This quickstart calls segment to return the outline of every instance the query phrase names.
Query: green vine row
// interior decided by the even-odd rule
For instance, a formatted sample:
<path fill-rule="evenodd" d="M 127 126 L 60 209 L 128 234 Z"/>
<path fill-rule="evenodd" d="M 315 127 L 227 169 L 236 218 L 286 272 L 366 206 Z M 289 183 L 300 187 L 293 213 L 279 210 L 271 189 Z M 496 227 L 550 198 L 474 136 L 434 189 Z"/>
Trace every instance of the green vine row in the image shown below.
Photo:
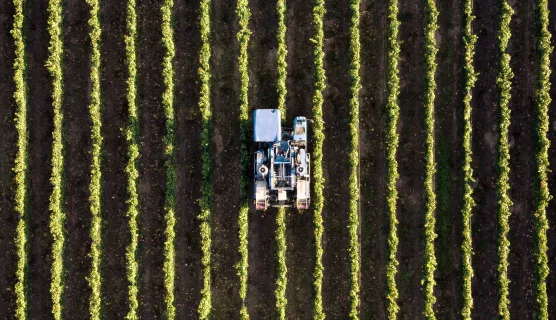
<path fill-rule="evenodd" d="M 425 68 L 426 70 L 425 81 L 426 90 L 425 95 L 425 175 L 424 179 L 425 195 L 425 226 L 424 268 L 423 283 L 425 294 L 425 299 L 424 314 L 426 319 L 431 320 L 435 320 L 436 318 L 434 307 L 436 300 L 434 293 L 435 282 L 434 275 L 437 265 L 434 242 L 437 237 L 435 213 L 436 209 L 435 176 L 436 172 L 435 147 L 434 134 L 435 136 L 435 93 L 437 87 L 435 77 L 437 68 L 436 57 L 438 51 L 435 34 L 438 28 L 437 22 L 439 13 L 434 0 L 427 0 L 426 5 L 425 48 Z"/>
<path fill-rule="evenodd" d="M 90 236 L 92 241 L 90 255 L 92 262 L 91 270 L 88 279 L 89 285 L 92 290 L 89 303 L 89 310 L 91 319 L 101 319 L 102 285 L 101 265 L 102 259 L 102 226 L 101 203 L 101 183 L 102 175 L 101 171 L 102 153 L 102 142 L 103 140 L 101 132 L 102 127 L 101 106 L 100 69 L 101 59 L 100 55 L 101 37 L 101 30 L 99 18 L 100 5 L 98 0 L 86 0 L 90 7 L 89 27 L 91 28 L 90 34 L 92 51 L 91 56 L 91 71 L 90 78 L 92 86 L 89 109 L 92 125 L 91 131 L 92 151 L 91 180 L 89 188 L 90 194 L 90 209 L 92 216 Z"/>
<path fill-rule="evenodd" d="M 248 56 L 248 48 L 251 32 L 249 29 L 249 23 L 251 15 L 249 7 L 249 0 L 238 0 L 236 11 L 238 18 L 240 29 L 237 36 L 240 46 L 240 54 L 238 59 L 239 65 L 239 71 L 241 78 L 240 101 L 240 138 L 241 142 L 240 151 L 240 166 L 243 173 L 240 182 L 240 204 L 238 220 L 239 230 L 239 245 L 240 261 L 236 264 L 239 280 L 239 295 L 242 302 L 240 313 L 241 320 L 249 320 L 249 315 L 246 304 L 248 281 L 248 228 L 249 196 L 247 191 L 248 185 L 247 173 L 250 158 L 248 153 L 249 147 L 249 101 L 248 97 L 249 81 Z"/>
<path fill-rule="evenodd" d="M 61 320 L 63 308 L 62 301 L 64 290 L 64 256 L 65 236 L 64 223 L 65 219 L 64 196 L 65 185 L 64 180 L 64 162 L 63 157 L 64 153 L 63 116 L 62 104 L 63 94 L 63 51 L 62 28 L 63 10 L 62 0 L 48 0 L 48 12 L 47 27 L 50 38 L 46 65 L 52 79 L 53 136 L 52 153 L 52 169 L 50 181 L 53 188 L 50 198 L 49 206 L 50 214 L 50 233 L 53 239 L 52 250 L 51 283 L 52 312 L 54 319 Z"/>
<path fill-rule="evenodd" d="M 359 241 L 359 179 L 358 175 L 359 165 L 359 92 L 361 88 L 360 77 L 360 36 L 359 29 L 360 13 L 359 9 L 360 5 L 360 0 L 350 0 L 351 15 L 350 22 L 350 50 L 351 58 L 349 74 L 351 83 L 350 86 L 349 130 L 350 136 L 349 146 L 350 154 L 349 158 L 350 168 L 349 184 L 350 196 L 348 227 L 350 238 L 348 253 L 350 257 L 350 311 L 349 315 L 350 319 L 359 319 L 359 295 L 360 291 L 359 282 L 360 264 Z"/>
<path fill-rule="evenodd" d="M 27 319 L 27 308 L 28 304 L 27 285 L 28 280 L 26 276 L 28 256 L 28 232 L 27 215 L 28 209 L 29 149 L 28 110 L 28 100 L 26 78 L 27 67 L 25 53 L 24 12 L 24 0 L 14 0 L 13 2 L 15 9 L 14 20 L 11 34 L 14 38 L 15 46 L 14 77 L 15 88 L 14 97 L 16 105 L 15 124 L 17 135 L 17 152 L 13 170 L 15 174 L 16 191 L 15 192 L 15 210 L 18 215 L 18 223 L 16 229 L 16 236 L 15 241 L 17 256 L 16 282 L 15 286 L 16 304 L 15 317 L 19 320 Z"/>
<path fill-rule="evenodd" d="M 510 122 L 510 114 L 509 103 L 511 96 L 510 92 L 512 83 L 513 74 L 510 64 L 510 56 L 507 52 L 508 43 L 511 36 L 510 25 L 513 10 L 508 3 L 504 0 L 502 6 L 499 34 L 498 34 L 500 58 L 500 69 L 497 78 L 497 83 L 500 91 L 499 106 L 500 110 L 499 119 L 499 134 L 497 168 L 498 166 L 497 189 L 498 242 L 498 274 L 497 278 L 498 288 L 498 313 L 501 319 L 510 320 L 509 302 L 509 297 L 508 260 L 510 249 L 510 243 L 508 238 L 510 210 L 512 203 L 508 193 L 510 188 L 509 181 L 509 164 L 510 158 L 508 137 L 508 133 Z"/>
<path fill-rule="evenodd" d="M 535 260 L 535 267 L 534 289 L 536 309 L 536 318 L 540 320 L 549 320 L 547 287 L 546 282 L 549 272 L 547 252 L 548 248 L 547 231 L 549 227 L 549 222 L 546 215 L 546 210 L 551 197 L 548 185 L 549 160 L 548 151 L 550 144 L 547 134 L 549 130 L 549 107 L 551 102 L 550 91 L 551 86 L 550 81 L 551 70 L 550 65 L 550 56 L 553 50 L 551 43 L 551 34 L 548 29 L 549 19 L 548 0 L 538 0 L 537 5 L 537 38 L 538 74 L 536 96 L 536 159 L 537 167 L 535 181 L 535 210 L 534 214 L 535 226 L 534 238 L 535 246 L 534 252 Z"/>
<path fill-rule="evenodd" d="M 140 151 L 139 136 L 139 114 L 137 102 L 137 55 L 136 51 L 137 31 L 137 23 L 136 0 L 128 0 L 126 10 L 127 15 L 126 20 L 127 33 L 125 37 L 126 52 L 127 78 L 126 82 L 127 88 L 126 96 L 128 107 L 128 123 L 125 131 L 125 135 L 127 143 L 127 161 L 125 170 L 127 177 L 127 192 L 128 196 L 127 203 L 128 207 L 127 209 L 128 225 L 130 233 L 130 241 L 126 249 L 126 275 L 128 283 L 128 311 L 126 315 L 126 320 L 139 320 L 138 312 L 139 304 L 138 298 L 139 286 L 139 260 L 138 256 L 139 234 L 139 196 L 138 192 L 139 164 Z"/>
<path fill-rule="evenodd" d="M 462 251 L 462 288 L 463 304 L 461 313 L 464 320 L 471 320 L 473 304 L 472 287 L 472 279 L 474 275 L 472 263 L 473 250 L 472 241 L 472 228 L 471 223 L 472 213 L 475 203 L 472 185 L 474 182 L 472 164 L 472 108 L 471 104 L 472 98 L 472 91 L 475 86 L 477 75 L 473 65 L 477 36 L 473 33 L 472 24 L 474 18 L 473 11 L 473 0 L 465 0 L 464 7 L 464 33 L 463 37 L 464 49 L 464 86 L 463 90 L 464 96 L 464 129 L 462 145 L 464 152 L 463 175 L 464 173 L 464 192 L 462 214 L 462 243 L 461 247 Z"/>
<path fill-rule="evenodd" d="M 400 91 L 399 67 L 400 51 L 399 29 L 400 23 L 398 16 L 399 11 L 397 0 L 391 0 L 389 5 L 388 14 L 389 23 L 388 30 L 388 84 L 387 113 L 387 135 L 386 139 L 387 163 L 387 207 L 390 225 L 388 240 L 388 254 L 386 275 L 387 279 L 387 311 L 389 319 L 396 319 L 399 311 L 399 307 L 397 300 L 399 295 L 396 283 L 396 277 L 399 263 L 397 259 L 397 253 L 399 240 L 397 236 L 397 203 L 398 193 L 396 185 L 399 178 L 398 167 L 396 156 L 399 140 L 399 136 L 397 132 L 397 127 L 400 110 L 398 103 L 398 99 Z"/>
<path fill-rule="evenodd" d="M 165 0 L 162 5 L 161 9 L 162 17 L 162 40 L 165 50 L 165 55 L 163 61 L 163 69 L 164 91 L 162 97 L 162 104 L 164 108 L 165 122 L 165 135 L 164 139 L 166 163 L 165 164 L 166 175 L 165 192 L 165 222 L 166 222 L 164 250 L 164 263 L 163 267 L 164 275 L 165 301 L 165 310 L 166 318 L 172 320 L 175 318 L 175 299 L 174 295 L 175 285 L 175 228 L 176 220 L 175 213 L 176 209 L 177 183 L 176 160 L 175 152 L 176 134 L 175 112 L 174 99 L 174 77 L 173 62 L 175 55 L 175 49 L 172 22 L 172 11 L 174 4 L 173 0 Z"/>
<path fill-rule="evenodd" d="M 323 105 L 324 101 L 323 94 L 326 87 L 326 76 L 324 68 L 324 17 L 326 12 L 324 0 L 315 0 L 313 11 L 313 23 L 315 30 L 315 34 L 312 40 L 314 44 L 314 67 L 315 91 L 313 97 L 313 106 L 312 110 L 313 122 L 313 151 L 312 158 L 313 184 L 314 188 L 313 195 L 313 220 L 315 240 L 315 265 L 313 273 L 314 301 L 314 307 L 313 320 L 325 320 L 325 315 L 323 308 L 322 288 L 324 275 L 323 256 L 323 246 L 322 242 L 324 230 L 322 212 L 324 205 L 324 185 L 325 181 L 323 173 L 323 145 L 325 137 L 324 131 L 323 110 Z"/>
<path fill-rule="evenodd" d="M 201 47 L 199 56 L 200 64 L 198 71 L 201 82 L 201 89 L 199 103 L 202 119 L 201 145 L 202 159 L 202 178 L 200 206 L 201 212 L 198 217 L 200 221 L 200 230 L 202 258 L 201 257 L 203 286 L 201 292 L 201 299 L 198 308 L 199 317 L 201 320 L 210 319 L 212 309 L 211 278 L 211 207 L 213 194 L 212 185 L 212 158 L 210 150 L 211 144 L 211 124 L 212 112 L 210 91 L 211 85 L 211 72 L 210 67 L 211 47 L 210 43 L 211 25 L 211 0 L 201 0 L 200 7 L 200 19 Z"/>

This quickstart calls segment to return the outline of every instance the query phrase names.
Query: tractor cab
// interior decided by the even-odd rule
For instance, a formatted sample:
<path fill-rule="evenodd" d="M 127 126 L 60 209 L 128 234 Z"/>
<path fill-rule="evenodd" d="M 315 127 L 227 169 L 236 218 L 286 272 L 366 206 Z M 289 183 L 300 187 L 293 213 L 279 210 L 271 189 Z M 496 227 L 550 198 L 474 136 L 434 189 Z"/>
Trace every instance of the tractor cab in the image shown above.
<path fill-rule="evenodd" d="M 296 117 L 293 122 L 293 128 L 282 128 L 280 111 L 276 109 L 259 109 L 254 111 L 254 141 L 255 145 L 254 162 L 254 202 L 257 210 L 265 210 L 269 207 L 294 207 L 298 209 L 308 209 L 310 202 L 310 155 L 307 151 L 307 119 L 303 117 Z"/>

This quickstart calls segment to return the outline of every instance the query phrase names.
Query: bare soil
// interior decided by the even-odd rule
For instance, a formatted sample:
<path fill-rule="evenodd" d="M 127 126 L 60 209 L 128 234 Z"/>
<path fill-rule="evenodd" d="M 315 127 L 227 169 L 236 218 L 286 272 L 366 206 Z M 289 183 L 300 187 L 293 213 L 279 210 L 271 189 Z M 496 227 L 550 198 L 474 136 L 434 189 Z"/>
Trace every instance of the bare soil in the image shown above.
<path fill-rule="evenodd" d="M 176 272 L 176 317 L 180 319 L 192 319 L 197 317 L 197 308 L 200 298 L 199 293 L 202 287 L 201 266 L 201 254 L 199 236 L 199 221 L 197 217 L 200 212 L 198 201 L 201 197 L 200 186 L 202 165 L 200 147 L 201 117 L 198 105 L 200 86 L 197 73 L 199 57 L 200 39 L 198 21 L 199 10 L 198 1 L 193 4 L 186 0 L 181 0 L 175 2 L 174 13 L 176 29 L 175 35 L 176 55 L 174 64 L 175 72 L 175 98 L 177 134 L 177 164 L 178 180 L 176 240 Z"/>
<path fill-rule="evenodd" d="M 308 1 L 286 3 L 286 22 L 288 30 L 286 40 L 288 53 L 287 60 L 288 69 L 286 107 L 286 124 L 292 128 L 294 116 L 302 116 L 312 119 L 312 98 L 314 90 L 314 62 L 313 55 L 314 45 L 310 40 L 314 33 L 312 18 L 313 3 Z M 288 267 L 287 306 L 286 314 L 299 319 L 312 319 L 313 313 L 314 292 L 313 287 L 313 273 L 315 262 L 313 211 L 309 210 L 300 213 L 295 210 L 287 210 L 286 234 L 287 248 L 286 258 Z M 313 152 L 312 145 L 309 145 L 309 152 Z"/>
<path fill-rule="evenodd" d="M 127 209 L 127 176 L 125 172 L 125 166 L 127 162 L 127 143 L 123 134 L 122 130 L 127 124 L 127 112 L 126 87 L 127 71 L 125 60 L 125 44 L 123 40 L 126 33 L 126 12 L 125 1 L 105 1 L 101 7 L 102 40 L 101 49 L 101 91 L 103 100 L 102 109 L 103 159 L 102 157 L 103 173 L 102 183 L 103 255 L 102 273 L 104 281 L 103 290 L 103 316 L 109 319 L 123 319 L 127 312 L 128 286 L 126 274 L 126 248 L 130 241 L 130 234 L 128 226 Z"/>
<path fill-rule="evenodd" d="M 536 5 L 535 1 L 513 1 L 511 4 L 516 13 L 512 19 L 512 37 L 510 43 L 509 51 L 512 56 L 511 64 L 515 77 L 510 107 L 512 114 L 509 136 L 511 146 L 510 153 L 510 183 L 511 187 L 510 196 L 514 204 L 511 210 L 509 239 L 511 244 L 510 249 L 509 273 L 510 283 L 510 310 L 512 317 L 522 319 L 534 319 L 535 311 L 533 289 L 534 262 L 533 257 L 533 241 L 534 223 L 533 219 L 534 205 L 534 175 L 536 165 L 535 154 L 536 137 L 535 130 L 536 115 L 535 108 L 535 95 L 537 70 L 535 11 Z"/>
<path fill-rule="evenodd" d="M 51 162 L 53 118 L 51 92 L 52 80 L 45 66 L 48 52 L 49 37 L 47 31 L 47 2 L 34 0 L 28 2 L 26 8 L 28 29 L 27 33 L 29 109 L 29 138 L 30 162 L 29 175 L 30 209 L 28 217 L 29 224 L 29 263 L 28 267 L 29 283 L 29 319 L 52 319 L 52 305 L 50 293 L 50 285 L 51 247 L 52 241 L 49 228 L 49 199 L 52 189 L 49 181 L 51 173 Z"/>
<path fill-rule="evenodd" d="M 15 89 L 13 78 L 13 62 L 15 55 L 15 47 L 13 39 L 8 30 L 12 30 L 14 9 L 9 2 L 5 1 L 0 4 L 0 100 L 2 104 L 0 108 L 0 227 L 0 252 L 2 252 L 2 262 L 0 266 L 0 310 L 15 310 L 15 296 L 13 289 L 16 281 L 15 274 L 17 259 L 15 247 L 16 228 L 18 221 L 17 215 L 14 209 L 13 199 L 15 194 L 13 166 L 17 150 L 17 139 L 14 120 L 16 108 L 13 93 Z"/>
<path fill-rule="evenodd" d="M 400 244 L 398 248 L 398 260 L 400 264 L 398 269 L 397 282 L 399 293 L 400 319 L 419 319 L 423 317 L 424 295 L 421 284 L 423 272 L 424 232 L 424 186 L 423 182 L 424 172 L 424 145 L 425 133 L 423 129 L 425 117 L 424 96 L 426 89 L 424 79 L 425 66 L 424 53 L 424 22 L 425 13 L 421 4 L 414 1 L 400 1 L 400 39 L 404 39 L 401 45 L 400 77 L 400 120 L 398 125 L 399 135 L 399 144 L 397 156 L 400 178 L 397 186 L 399 194 L 398 203 L 398 236 Z"/>
<path fill-rule="evenodd" d="M 91 243 L 90 236 L 90 226 L 89 193 L 91 154 L 91 123 L 88 109 L 90 90 L 90 54 L 89 29 L 88 25 L 83 23 L 89 18 L 89 6 L 83 1 L 70 0 L 65 3 L 64 18 L 64 30 L 63 37 L 65 50 L 63 68 L 64 76 L 64 95 L 63 99 L 65 156 L 64 160 L 66 185 L 65 196 L 65 209 L 66 213 L 65 228 L 66 232 L 65 255 L 65 283 L 64 316 L 75 319 L 88 317 L 90 289 L 86 278 L 90 273 L 91 260 L 88 255 Z"/>
<path fill-rule="evenodd" d="M 212 54 L 211 58 L 212 76 L 212 97 L 213 125 L 212 142 L 213 174 L 212 178 L 214 195 L 213 200 L 212 223 L 212 283 L 213 315 L 215 319 L 229 319 L 239 317 L 239 311 L 241 306 L 238 294 L 239 284 L 239 279 L 234 265 L 239 261 L 238 247 L 239 243 L 238 215 L 239 211 L 239 189 L 229 187 L 238 184 L 240 177 L 239 102 L 239 75 L 237 55 L 238 47 L 236 36 L 238 29 L 235 12 L 235 4 L 231 2 L 214 2 L 212 8 Z"/>
<path fill-rule="evenodd" d="M 497 253 L 496 236 L 497 228 L 496 205 L 496 162 L 498 133 L 497 128 L 497 115 L 498 94 L 496 87 L 496 79 L 499 55 L 497 41 L 499 6 L 497 0 L 473 3 L 477 17 L 474 29 L 479 38 L 476 46 L 475 65 L 476 71 L 480 73 L 473 95 L 473 126 L 472 149 L 474 153 L 473 164 L 475 171 L 476 186 L 474 192 L 476 203 L 472 221 L 474 254 L 473 259 L 474 276 L 472 289 L 474 293 L 474 302 L 473 317 L 494 318 L 497 314 L 497 294 L 496 283 Z"/>
<path fill-rule="evenodd" d="M 460 318 L 461 302 L 461 243 L 462 221 L 461 217 L 463 186 L 463 157 L 462 146 L 463 124 L 463 75 L 462 6 L 461 1 L 438 1 L 437 5 L 440 12 L 436 39 L 439 50 L 437 57 L 438 66 L 436 80 L 438 88 L 435 104 L 435 134 L 437 170 L 436 182 L 437 202 L 437 208 L 436 212 L 437 224 L 436 230 L 438 237 L 436 242 L 437 270 L 436 276 L 437 285 L 435 292 L 437 299 L 437 316 L 441 319 L 456 319 Z"/>
<path fill-rule="evenodd" d="M 272 210 L 262 213 L 257 212 L 250 206 L 249 219 L 249 254 L 248 261 L 249 265 L 248 274 L 249 278 L 247 298 L 247 305 L 250 316 L 254 319 L 276 319 L 274 292 L 276 276 L 276 242 L 274 237 L 276 228 L 276 210 Z M 275 31 L 278 23 L 275 6 L 264 0 L 255 0 L 250 2 L 251 6 L 252 16 L 250 28 L 252 32 L 249 51 L 249 74 L 250 78 L 249 97 L 251 109 L 266 108 L 273 108 L 277 106 L 277 98 L 276 83 L 277 79 L 276 64 L 277 40 Z M 253 189 L 249 188 L 249 196 Z M 252 165 L 249 170 L 253 170 Z"/>
<path fill-rule="evenodd" d="M 162 74 L 162 63 L 165 50 L 162 43 L 160 1 L 145 0 L 137 2 L 138 18 L 138 104 L 141 111 L 140 126 L 140 137 L 141 147 L 139 191 L 140 205 L 140 224 L 141 232 L 139 246 L 140 263 L 139 314 L 141 318 L 150 319 L 159 319 L 163 317 L 165 308 L 164 301 L 163 246 L 165 239 L 164 231 L 166 226 L 164 204 L 165 177 L 163 140 L 165 119 L 161 100 L 164 89 Z"/>
<path fill-rule="evenodd" d="M 360 28 L 366 31 L 361 33 L 361 73 L 362 89 L 360 95 L 360 179 L 361 257 L 361 319 L 386 319 L 386 301 L 385 297 L 386 287 L 386 277 L 387 236 L 389 225 L 385 203 L 386 195 L 386 123 L 385 110 L 387 95 L 387 35 L 388 21 L 387 17 L 388 1 L 362 1 Z"/>
<path fill-rule="evenodd" d="M 328 317 L 334 319 L 347 319 L 349 314 L 349 293 L 350 289 L 349 256 L 347 249 L 349 247 L 348 218 L 350 198 L 348 184 L 350 171 L 348 157 L 348 142 L 350 138 L 348 123 L 349 116 L 350 82 L 348 71 L 350 67 L 349 42 L 349 23 L 351 15 L 349 7 L 340 1 L 333 0 L 324 2 L 328 12 L 325 17 L 324 25 L 325 39 L 325 67 L 327 79 L 327 88 L 324 95 L 324 103 L 323 107 L 325 127 L 325 140 L 323 150 L 323 167 L 325 182 L 324 194 L 325 202 L 323 213 L 324 226 L 323 247 L 324 251 L 323 262 L 325 269 L 323 285 L 323 308 Z"/>

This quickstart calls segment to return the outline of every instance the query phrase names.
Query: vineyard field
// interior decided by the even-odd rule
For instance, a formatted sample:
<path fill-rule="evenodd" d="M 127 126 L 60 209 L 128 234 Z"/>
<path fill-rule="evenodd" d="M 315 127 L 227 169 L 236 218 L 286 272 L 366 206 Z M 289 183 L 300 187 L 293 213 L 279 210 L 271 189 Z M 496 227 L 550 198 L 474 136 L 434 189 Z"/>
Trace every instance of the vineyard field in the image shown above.
<path fill-rule="evenodd" d="M 8 0 L 0 1 L 0 319 L 240 319 L 244 320 L 327 319 L 448 319 L 547 319 L 556 314 L 556 199 L 556 75 L 555 71 L 556 0 L 307 0 Z M 309 209 L 275 208 L 257 212 L 253 204 L 253 110 L 280 108 L 285 128 L 298 116 L 310 118 L 308 150 L 311 154 L 311 205 Z"/>

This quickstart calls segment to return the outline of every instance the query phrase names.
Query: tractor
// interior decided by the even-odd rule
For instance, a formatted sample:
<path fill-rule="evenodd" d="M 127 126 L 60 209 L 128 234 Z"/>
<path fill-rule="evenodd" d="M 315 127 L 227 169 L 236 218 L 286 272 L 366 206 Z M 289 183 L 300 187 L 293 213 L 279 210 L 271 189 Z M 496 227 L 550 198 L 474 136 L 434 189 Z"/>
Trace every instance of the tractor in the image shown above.
<path fill-rule="evenodd" d="M 254 142 L 255 146 L 254 157 L 254 201 L 256 210 L 265 210 L 269 207 L 294 207 L 299 210 L 308 209 L 310 204 L 310 155 L 308 151 L 308 119 L 300 116 L 294 118 L 292 128 L 283 128 L 280 109 L 256 109 L 254 113 Z"/>

